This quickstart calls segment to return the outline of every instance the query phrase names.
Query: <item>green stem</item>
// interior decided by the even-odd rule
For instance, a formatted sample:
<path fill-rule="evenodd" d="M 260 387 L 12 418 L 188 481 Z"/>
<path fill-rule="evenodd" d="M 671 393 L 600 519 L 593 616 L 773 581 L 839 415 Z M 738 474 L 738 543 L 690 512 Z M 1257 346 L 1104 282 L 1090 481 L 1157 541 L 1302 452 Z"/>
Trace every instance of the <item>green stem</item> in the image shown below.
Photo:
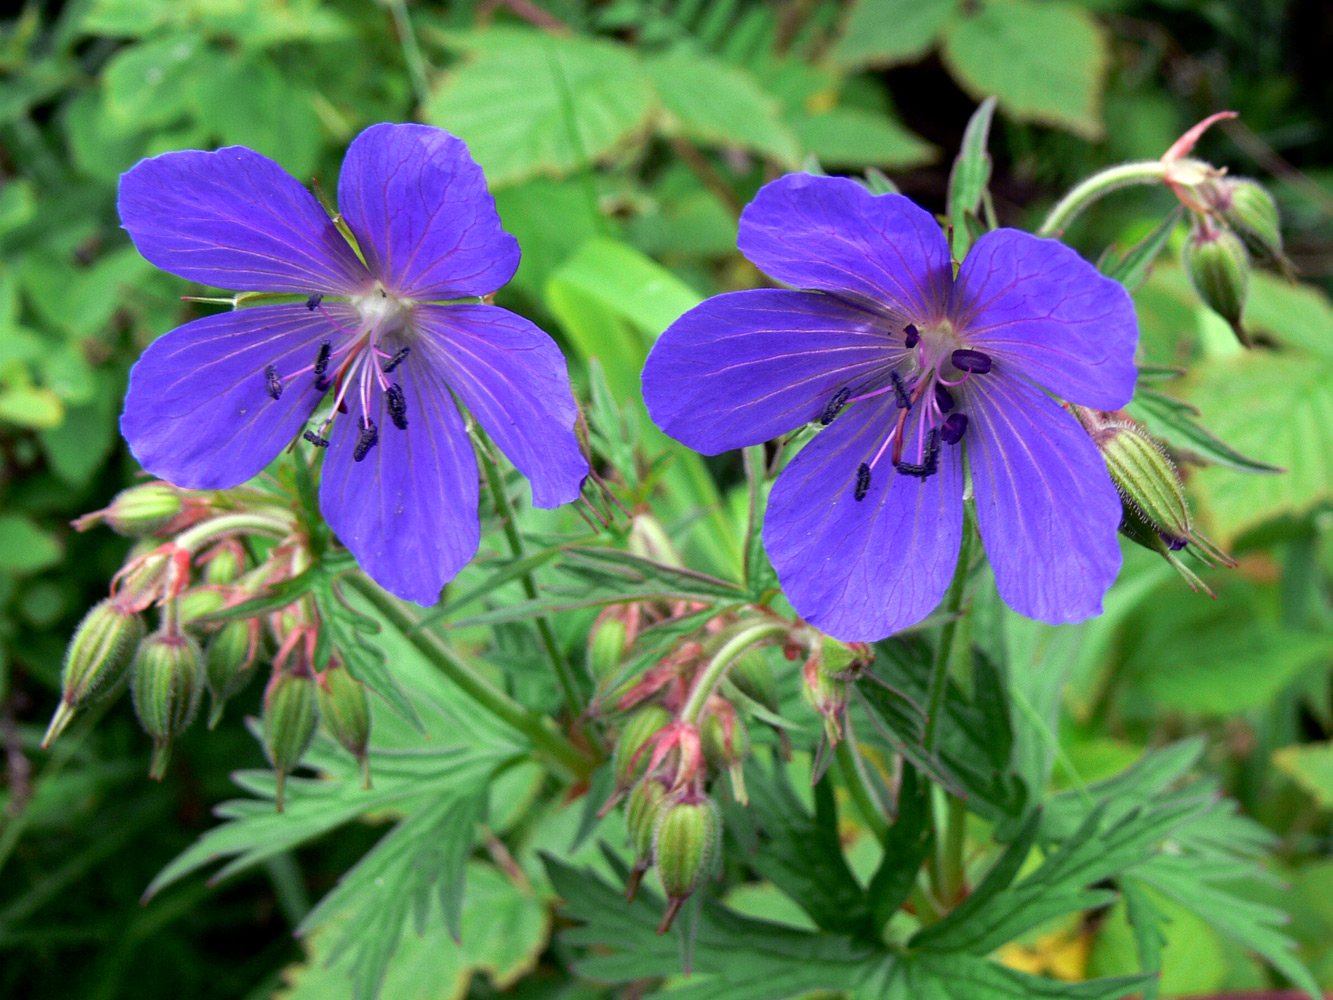
<path fill-rule="evenodd" d="M 547 656 L 553 667 L 568 709 L 572 718 L 578 718 L 583 709 L 577 682 L 571 667 L 560 652 L 552 629 L 545 616 L 537 616 L 534 621 Z M 483 455 L 481 463 L 512 555 L 516 559 L 522 559 L 525 553 L 524 544 L 516 526 L 513 509 L 505 492 L 500 474 L 495 462 Z M 536 600 L 538 593 L 532 573 L 526 570 L 519 578 L 528 600 Z"/>
<path fill-rule="evenodd" d="M 754 546 L 760 545 L 758 531 L 763 514 L 762 505 L 762 493 L 765 474 L 765 457 L 764 444 L 747 447 L 743 450 L 743 461 L 747 478 L 748 492 L 747 522 L 745 542 L 743 549 L 743 570 L 746 584 L 752 588 L 755 582 L 751 577 L 752 562 L 755 558 Z"/>
<path fill-rule="evenodd" d="M 388 5 L 392 15 L 413 88 L 419 104 L 424 104 L 429 96 L 430 88 L 426 63 L 418 44 L 404 0 L 389 0 Z"/>
<path fill-rule="evenodd" d="M 1089 206 L 1107 194 L 1127 186 L 1161 183 L 1168 174 L 1171 165 L 1160 160 L 1148 160 L 1125 163 L 1099 172 L 1081 182 L 1073 188 L 1053 207 L 1043 223 L 1035 232 L 1038 237 L 1060 236 L 1073 219 Z"/>
<path fill-rule="evenodd" d="M 708 698 L 724 678 L 727 670 L 735 659 L 747 648 L 765 639 L 786 635 L 792 626 L 784 622 L 764 621 L 741 629 L 719 649 L 699 676 L 680 715 L 681 722 L 697 724 Z"/>
<path fill-rule="evenodd" d="M 942 711 L 948 682 L 950 658 L 960 618 L 961 607 L 970 563 L 973 544 L 973 529 L 969 518 L 964 525 L 958 562 L 942 608 L 950 617 L 943 626 L 930 676 L 926 724 L 923 741 L 927 753 L 933 754 L 937 746 L 939 717 Z"/>
<path fill-rule="evenodd" d="M 512 728 L 528 737 L 534 745 L 577 779 L 587 778 L 593 762 L 570 741 L 547 726 L 544 716 L 520 704 L 489 681 L 433 634 L 421 628 L 419 619 L 362 574 L 356 573 L 346 577 L 347 582 L 364 597 L 425 657 L 481 707 Z"/>
<path fill-rule="evenodd" d="M 863 820 L 878 842 L 884 843 L 889 830 L 889 824 L 881 808 L 877 807 L 868 779 L 861 762 L 851 747 L 853 741 L 849 719 L 844 721 L 847 728 L 846 737 L 838 742 L 834 748 L 835 762 L 847 791 Z"/>
<path fill-rule="evenodd" d="M 247 532 L 269 535 L 280 539 L 292 533 L 294 525 L 286 519 L 255 513 L 233 513 L 218 516 L 202 522 L 178 535 L 174 544 L 191 551 L 203 543 L 225 535 Z"/>
<path fill-rule="evenodd" d="M 963 799 L 952 796 L 946 796 L 946 812 L 943 835 L 939 838 L 935 876 L 934 896 L 947 908 L 951 909 L 959 897 L 964 883 L 964 855 L 966 820 L 966 804 Z"/>

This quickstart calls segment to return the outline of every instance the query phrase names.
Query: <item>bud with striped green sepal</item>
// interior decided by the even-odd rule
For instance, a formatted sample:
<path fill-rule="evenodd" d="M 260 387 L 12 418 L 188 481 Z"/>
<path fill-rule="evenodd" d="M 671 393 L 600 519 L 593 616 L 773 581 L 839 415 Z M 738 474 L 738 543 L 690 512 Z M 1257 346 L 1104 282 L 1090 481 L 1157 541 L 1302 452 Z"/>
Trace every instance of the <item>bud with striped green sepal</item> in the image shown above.
<path fill-rule="evenodd" d="M 329 732 L 340 745 L 355 757 L 362 769 L 363 789 L 371 788 L 368 754 L 368 746 L 371 724 L 369 699 L 365 687 L 342 665 L 334 661 L 323 672 L 317 675 L 317 695 L 319 718 Z"/>
<path fill-rule="evenodd" d="M 1218 180 L 1213 186 L 1211 202 L 1228 225 L 1243 237 L 1248 239 L 1262 251 L 1280 260 L 1283 250 L 1279 213 L 1276 201 L 1266 188 L 1250 178 L 1226 177 Z"/>
<path fill-rule="evenodd" d="M 1204 304 L 1226 319 L 1241 342 L 1250 347 L 1250 341 L 1242 326 L 1242 317 L 1248 293 L 1250 269 L 1249 255 L 1241 239 L 1231 230 L 1218 227 L 1200 216 L 1183 246 L 1182 262 L 1192 285 Z"/>
<path fill-rule="evenodd" d="M 621 660 L 628 646 L 629 628 L 617 607 L 600 613 L 590 630 L 587 650 L 586 665 L 600 697 L 605 697 L 610 687 L 615 681 L 620 671 Z"/>
<path fill-rule="evenodd" d="M 131 667 L 131 688 L 135 711 L 141 725 L 154 742 L 149 777 L 161 781 L 170 758 L 171 742 L 190 725 L 198 711 L 203 689 L 202 654 L 195 640 L 169 623 L 166 627 L 150 635 L 140 644 Z"/>
<path fill-rule="evenodd" d="M 213 729 L 221 718 L 226 702 L 246 685 L 252 677 L 259 644 L 259 624 L 254 620 L 233 619 L 226 621 L 208 640 L 204 649 L 206 683 L 210 696 L 209 729 Z"/>
<path fill-rule="evenodd" d="M 671 715 L 659 704 L 653 703 L 642 707 L 629 716 L 621 730 L 612 754 L 612 766 L 617 790 L 625 790 L 645 772 L 649 759 L 647 745 L 650 739 L 671 721 Z"/>
<path fill-rule="evenodd" d="M 234 583 L 245 570 L 247 561 L 244 547 L 234 539 L 225 539 L 209 552 L 200 557 L 203 568 L 203 578 L 206 583 L 217 586 L 226 586 Z"/>
<path fill-rule="evenodd" d="M 650 775 L 637 784 L 630 793 L 625 806 L 626 825 L 635 861 L 626 889 L 627 900 L 633 901 L 643 875 L 653 863 L 653 837 L 660 809 L 667 796 L 668 783 Z"/>
<path fill-rule="evenodd" d="M 313 739 L 318 719 L 316 684 L 313 676 L 303 667 L 298 671 L 281 671 L 274 674 L 265 692 L 263 714 L 264 748 L 275 771 L 277 812 L 283 811 L 285 778 L 300 762 Z"/>
<path fill-rule="evenodd" d="M 657 930 L 660 935 L 666 933 L 684 901 L 708 879 L 718 872 L 722 842 L 722 824 L 719 810 L 711 799 L 699 792 L 688 791 L 681 796 L 663 803 L 659 810 L 653 834 L 653 857 L 657 872 L 668 900 L 668 907 Z"/>
<path fill-rule="evenodd" d="M 104 599 L 88 611 L 75 630 L 67 647 L 61 677 L 61 701 L 50 723 L 42 743 L 44 749 L 63 731 L 79 708 L 111 691 L 124 676 L 136 648 L 143 639 L 146 631 L 142 618 L 136 613 L 120 606 L 111 599 Z"/>
<path fill-rule="evenodd" d="M 723 699 L 715 696 L 709 700 L 707 712 L 700 725 L 700 739 L 705 758 L 711 767 L 719 771 L 726 770 L 729 776 L 734 800 L 741 805 L 749 804 L 744 780 L 743 763 L 750 751 L 750 741 L 748 731 L 744 721 L 730 704 Z"/>
<path fill-rule="evenodd" d="M 106 508 L 80 517 L 73 522 L 75 529 L 82 531 L 104 522 L 116 533 L 126 537 L 139 538 L 152 535 L 165 528 L 185 509 L 183 494 L 175 487 L 160 480 L 129 487 L 117 494 Z"/>
<path fill-rule="evenodd" d="M 1234 560 L 1197 531 L 1192 519 L 1184 487 L 1164 445 L 1141 425 L 1122 412 L 1103 412 L 1080 407 L 1071 408 L 1100 451 L 1122 501 L 1123 514 L 1120 529 L 1131 540 L 1162 555 L 1195 590 L 1212 591 L 1176 554 L 1191 544 L 1197 556 L 1209 566 L 1235 565 Z"/>
<path fill-rule="evenodd" d="M 743 694 L 768 711 L 776 714 L 781 709 L 775 676 L 762 652 L 752 648 L 739 655 L 733 663 L 728 674 L 728 679 Z"/>

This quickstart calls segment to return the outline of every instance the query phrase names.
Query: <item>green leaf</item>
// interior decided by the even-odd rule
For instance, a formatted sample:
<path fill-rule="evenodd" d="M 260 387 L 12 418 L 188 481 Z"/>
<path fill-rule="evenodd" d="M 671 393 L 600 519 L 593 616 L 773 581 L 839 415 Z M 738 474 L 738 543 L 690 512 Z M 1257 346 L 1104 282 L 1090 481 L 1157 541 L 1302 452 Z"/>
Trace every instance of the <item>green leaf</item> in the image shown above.
<path fill-rule="evenodd" d="M 1145 973 L 1160 974 L 1162 967 L 1162 948 L 1167 943 L 1161 927 L 1166 918 L 1139 883 L 1132 879 L 1124 879 L 1118 884 L 1125 903 L 1127 921 L 1132 931 L 1139 956 L 1140 966 Z M 1144 986 L 1143 1000 L 1158 1000 L 1159 982 L 1155 978 Z"/>
<path fill-rule="evenodd" d="M 1272 760 L 1275 766 L 1293 780 L 1323 808 L 1333 810 L 1333 742 L 1293 745 L 1273 751 Z"/>
<path fill-rule="evenodd" d="M 558 181 L 540 177 L 519 185 L 512 185 L 495 191 L 496 206 L 506 231 L 514 235 L 522 248 L 522 258 L 512 284 L 520 288 L 535 300 L 540 300 L 547 278 L 585 242 L 598 233 L 601 222 L 595 203 L 591 203 L 587 186 L 576 181 Z"/>
<path fill-rule="evenodd" d="M 308 91 L 283 76 L 266 55 L 247 56 L 234 54 L 218 60 L 209 73 L 193 75 L 192 80 L 195 119 L 223 144 L 244 145 L 273 158 L 295 177 L 308 178 L 315 169 L 320 149 L 321 133 Z"/>
<path fill-rule="evenodd" d="M 103 375 L 97 379 L 98 387 L 90 403 L 69 409 L 60 425 L 40 432 L 39 439 L 52 471 L 70 486 L 79 487 L 86 485 L 106 461 L 117 441 L 115 430 L 115 416 L 119 406 L 118 394 L 110 377 Z"/>
<path fill-rule="evenodd" d="M 666 135 L 680 134 L 705 143 L 744 148 L 767 156 L 788 169 L 796 169 L 800 159 L 796 138 L 782 120 L 777 100 L 763 91 L 754 77 L 744 70 L 679 45 L 666 54 L 645 59 L 642 67 L 653 82 L 666 117 L 657 128 Z"/>
<path fill-rule="evenodd" d="M 883 928 L 902 906 L 916 882 L 922 865 L 932 845 L 933 821 L 930 784 L 922 779 L 910 762 L 904 761 L 899 786 L 896 816 L 883 842 L 884 855 L 866 890 L 872 904 L 874 925 Z"/>
<path fill-rule="evenodd" d="M 1101 269 L 1103 273 L 1120 283 L 1133 294 L 1147 279 L 1153 263 L 1184 216 L 1184 206 L 1178 206 L 1121 257 L 1108 260 Z"/>
<path fill-rule="evenodd" d="M 858 68 L 865 65 L 883 66 L 915 60 L 931 49 L 960 0 L 856 0 L 850 11 L 840 37 L 830 54 L 834 62 L 846 68 Z"/>
<path fill-rule="evenodd" d="M 1070 1000 L 1117 1000 L 1142 989 L 1149 976 L 1122 976 L 1077 983 L 1065 983 L 1012 970 L 981 958 L 964 954 L 934 955 L 929 953 L 908 956 L 895 965 L 885 964 L 885 973 L 872 979 L 853 994 L 855 1000 L 1035 1000 L 1049 998 L 1066 998 Z"/>
<path fill-rule="evenodd" d="M 578 37 L 560 37 L 529 29 L 495 27 L 484 31 L 444 33 L 440 40 L 448 47 L 466 52 L 464 63 L 445 74 L 422 108 L 426 120 L 463 138 L 494 189 L 545 174 L 560 176 L 579 170 L 606 156 L 646 125 L 654 103 L 654 90 L 631 49 L 613 43 Z"/>
<path fill-rule="evenodd" d="M 37 572 L 59 563 L 63 553 L 63 547 L 58 539 L 27 516 L 19 514 L 2 514 L 0 518 L 0 573 L 23 575 Z"/>
<path fill-rule="evenodd" d="M 0 420 L 21 426 L 40 430 L 58 427 L 65 415 L 64 405 L 57 394 L 48 388 L 22 384 L 9 386 L 0 384 Z"/>
<path fill-rule="evenodd" d="M 1235 449 L 1197 422 L 1199 411 L 1195 406 L 1153 389 L 1140 386 L 1127 409 L 1130 414 L 1145 423 L 1149 430 L 1163 438 L 1174 447 L 1185 451 L 1202 460 L 1244 473 L 1257 474 L 1280 474 L 1284 472 L 1282 468 L 1247 457 Z"/>
<path fill-rule="evenodd" d="M 424 734 L 425 729 L 415 707 L 390 668 L 380 645 L 367 640 L 367 635 L 377 633 L 383 626 L 379 620 L 356 611 L 348 606 L 327 576 L 320 574 L 312 582 L 311 591 L 319 610 L 322 624 L 321 639 L 326 635 L 339 654 L 349 673 L 374 693 L 379 695 L 405 719 Z"/>
<path fill-rule="evenodd" d="M 565 573 L 575 577 L 591 596 L 599 590 L 607 590 L 621 601 L 663 599 L 696 601 L 710 603 L 744 601 L 748 592 L 739 585 L 688 569 L 674 567 L 625 551 L 608 547 L 568 546 L 563 549 L 559 568 Z"/>
<path fill-rule="evenodd" d="M 1239 452 L 1287 470 L 1278 476 L 1239 476 L 1227 469 L 1203 469 L 1191 482 L 1208 514 L 1208 523 L 1224 545 L 1248 528 L 1280 514 L 1300 514 L 1333 497 L 1333 446 L 1328 433 L 1333 424 L 1333 361 L 1296 353 L 1276 354 L 1255 351 L 1233 358 L 1204 361 L 1193 369 L 1181 392 L 1198 407 L 1208 428 Z"/>
<path fill-rule="evenodd" d="M 212 54 L 201 36 L 179 33 L 132 44 L 118 51 L 107 64 L 102 77 L 104 100 L 109 122 L 123 132 L 133 132 L 157 125 L 167 125 L 190 111 L 193 92 L 191 82 L 213 64 Z"/>
<path fill-rule="evenodd" d="M 853 107 L 840 107 L 819 113 L 789 112 L 788 120 L 802 149 L 816 157 L 823 166 L 850 168 L 878 167 L 884 169 L 906 168 L 934 161 L 937 149 L 887 115 Z"/>
<path fill-rule="evenodd" d="M 1106 821 L 1104 804 L 1091 811 L 1079 829 L 1024 879 L 984 898 L 976 905 L 969 898 L 941 922 L 921 930 L 912 940 L 913 946 L 946 953 L 960 951 L 984 954 L 1057 916 L 1104 905 L 1115 899 L 1110 891 L 1089 888 L 1146 860 L 1172 831 L 1213 804 L 1212 795 L 1183 797 L 1173 797 L 1132 812 L 1117 821 Z M 995 866 L 1005 878 L 1023 860 L 1014 853 L 1032 841 L 1023 835 Z"/>
<path fill-rule="evenodd" d="M 1102 27 L 1083 9 L 1054 0 L 988 0 L 953 20 L 945 33 L 943 57 L 953 75 L 977 100 L 995 94 L 1002 108 L 1013 118 L 1062 127 L 1090 141 L 1102 137 L 1101 88 L 1111 55 Z"/>
<path fill-rule="evenodd" d="M 669 994 L 673 1000 L 776 1000 L 813 991 L 848 989 L 882 951 L 837 935 L 813 933 L 742 916 L 714 902 L 704 901 L 691 932 L 693 974 Z M 642 887 L 633 902 L 626 902 L 623 892 L 587 871 L 579 871 L 550 856 L 543 857 L 555 892 L 563 899 L 566 914 L 582 925 L 561 935 L 566 944 L 590 946 L 589 952 L 574 965 L 582 976 L 611 983 L 629 982 L 652 976 L 670 976 L 682 972 L 683 914 L 673 935 L 655 933 L 665 903 Z M 611 861 L 622 878 L 627 874 L 621 862 Z"/>
<path fill-rule="evenodd" d="M 308 752 L 303 764 L 326 773 L 322 780 L 287 777 L 284 812 L 275 810 L 276 786 L 268 771 L 237 772 L 234 780 L 263 798 L 225 801 L 214 811 L 227 822 L 208 831 L 162 870 L 145 891 L 146 898 L 195 871 L 222 859 L 230 859 L 210 881 L 216 882 L 246 870 L 275 855 L 320 836 L 364 814 L 375 812 L 415 798 L 447 793 L 461 787 L 472 787 L 488 778 L 498 761 L 491 755 L 480 755 L 471 747 L 444 747 L 419 750 L 409 757 L 386 754 L 372 747 L 371 758 L 375 784 L 371 790 L 362 789 L 358 764 L 322 735 Z"/>
<path fill-rule="evenodd" d="M 961 261 L 971 244 L 969 218 L 978 215 L 987 192 L 992 170 L 992 160 L 988 151 L 989 133 L 996 103 L 995 97 L 987 97 L 972 114 L 965 129 L 959 152 L 951 168 L 947 196 L 948 216 L 954 228 L 954 256 Z"/>
<path fill-rule="evenodd" d="M 504 992 L 533 970 L 550 937 L 551 919 L 546 907 L 528 888 L 520 888 L 491 865 L 474 862 L 467 865 L 468 895 L 462 907 L 460 937 L 453 941 L 442 920 L 431 918 L 421 927 L 401 926 L 402 936 L 393 962 L 388 965 L 379 995 L 391 1000 L 460 1000 L 468 994 L 470 982 L 477 973 L 487 973 L 494 991 Z M 330 965 L 330 956 L 336 949 L 332 943 L 339 935 L 354 936 L 362 931 L 354 921 L 341 917 L 313 934 L 308 942 L 308 961 L 285 971 L 286 985 L 275 994 L 275 1000 L 371 1000 L 376 994 L 360 979 L 355 986 L 338 964 Z"/>
<path fill-rule="evenodd" d="M 336 941 L 326 940 L 324 961 L 331 965 L 345 963 L 357 997 L 373 997 L 378 995 L 410 916 L 416 935 L 425 934 L 434 896 L 439 896 L 445 929 L 455 941 L 460 941 L 466 867 L 477 826 L 482 817 L 486 798 L 484 787 L 449 791 L 404 819 L 340 879 L 339 883 L 303 920 L 295 933 L 304 937 L 332 923 L 337 928 Z"/>
<path fill-rule="evenodd" d="M 746 782 L 750 800 L 748 808 L 729 809 L 727 828 L 741 837 L 751 866 L 800 905 L 819 928 L 836 933 L 874 940 L 875 932 L 869 899 L 846 864 L 840 841 L 831 783 L 826 777 L 814 786 L 815 814 L 810 816 L 793 790 L 784 769 L 779 766 L 772 771 L 758 767 L 749 769 Z"/>

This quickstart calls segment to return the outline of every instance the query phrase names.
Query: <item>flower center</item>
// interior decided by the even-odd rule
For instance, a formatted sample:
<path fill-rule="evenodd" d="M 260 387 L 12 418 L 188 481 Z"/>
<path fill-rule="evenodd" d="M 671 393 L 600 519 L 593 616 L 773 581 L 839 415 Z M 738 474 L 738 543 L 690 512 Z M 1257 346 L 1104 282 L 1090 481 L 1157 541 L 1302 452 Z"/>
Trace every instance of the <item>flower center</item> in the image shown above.
<path fill-rule="evenodd" d="M 841 386 L 831 398 L 820 417 L 820 423 L 827 426 L 846 406 L 892 392 L 898 412 L 874 456 L 858 465 L 853 490 L 855 500 L 863 500 L 870 492 L 875 468 L 886 455 L 896 471 L 925 480 L 938 471 L 941 445 L 956 445 L 966 433 L 969 417 L 959 410 L 956 389 L 973 377 L 989 373 L 993 362 L 988 354 L 966 347 L 948 320 L 922 328 L 910 323 L 901 332 L 901 347 L 897 335 L 890 335 L 893 342 L 888 365 L 862 386 Z"/>
<path fill-rule="evenodd" d="M 383 393 L 391 421 L 400 430 L 407 429 L 407 403 L 401 385 L 388 378 L 410 354 L 412 335 L 409 319 L 413 302 L 388 295 L 379 285 L 366 294 L 348 300 L 359 318 L 354 329 L 343 325 L 322 303 L 323 296 L 316 292 L 306 300 L 307 309 L 320 312 L 338 334 L 322 341 L 309 365 L 287 375 L 280 375 L 273 364 L 265 369 L 266 390 L 275 401 L 290 383 L 311 375 L 307 387 L 321 394 L 334 387 L 335 397 L 331 413 L 317 431 L 304 431 L 303 438 L 316 447 L 328 447 L 327 433 L 337 414 L 348 412 L 347 395 L 354 390 L 361 404 L 360 430 L 353 454 L 354 461 L 362 461 L 379 440 L 379 429 L 370 415 L 374 385 Z"/>

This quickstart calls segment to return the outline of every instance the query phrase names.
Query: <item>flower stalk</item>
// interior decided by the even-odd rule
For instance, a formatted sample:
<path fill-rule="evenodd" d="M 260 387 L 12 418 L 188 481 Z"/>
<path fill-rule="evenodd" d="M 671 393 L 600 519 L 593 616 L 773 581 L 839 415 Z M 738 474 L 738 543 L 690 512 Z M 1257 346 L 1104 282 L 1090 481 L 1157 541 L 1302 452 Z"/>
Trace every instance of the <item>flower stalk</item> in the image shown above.
<path fill-rule="evenodd" d="M 1173 168 L 1173 164 L 1162 160 L 1145 160 L 1121 164 L 1099 172 L 1077 184 L 1058 201 L 1035 232 L 1039 237 L 1059 237 L 1078 215 L 1107 194 L 1131 186 L 1164 183 Z"/>

